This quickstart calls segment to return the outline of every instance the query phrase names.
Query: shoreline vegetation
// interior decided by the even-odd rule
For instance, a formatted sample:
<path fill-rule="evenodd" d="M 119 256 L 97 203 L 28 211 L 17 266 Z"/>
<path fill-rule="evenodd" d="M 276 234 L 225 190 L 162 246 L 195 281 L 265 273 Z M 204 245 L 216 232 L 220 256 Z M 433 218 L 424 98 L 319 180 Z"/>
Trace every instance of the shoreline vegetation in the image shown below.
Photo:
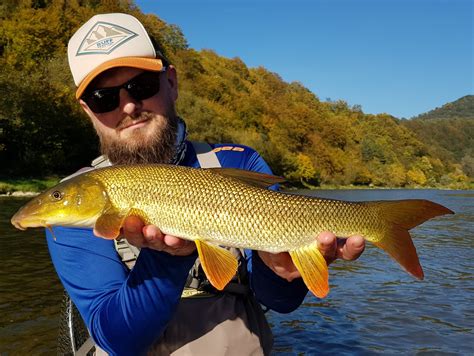
<path fill-rule="evenodd" d="M 20 186 L 13 180 L 27 177 L 26 182 L 39 177 L 61 177 L 89 164 L 99 153 L 99 142 L 90 121 L 78 104 L 74 94 L 76 90 L 68 67 L 66 46 L 72 30 L 96 13 L 124 12 L 132 14 L 145 24 L 179 72 L 180 93 L 176 108 L 178 114 L 186 120 L 190 140 L 201 142 L 225 143 L 231 146 L 233 142 L 254 148 L 263 157 L 275 174 L 288 180 L 282 187 L 315 189 L 406 188 L 431 188 L 474 189 L 474 94 L 467 95 L 411 119 L 397 118 L 388 113 L 366 114 L 360 105 L 351 105 L 341 99 L 322 99 L 298 82 L 286 82 L 277 74 L 263 67 L 249 67 L 240 57 L 226 58 L 209 49 L 197 50 L 191 48 L 179 27 L 167 23 L 155 15 L 142 13 L 133 1 L 50 1 L 17 0 L 0 7 L 0 89 L 9 93 L 0 97 L 0 159 L 2 166 L 0 193 L 10 194 L 16 191 L 41 191 L 48 187 L 38 182 L 32 186 Z"/>
<path fill-rule="evenodd" d="M 54 177 L 36 178 L 22 178 L 6 179 L 0 178 L 0 196 L 31 196 L 36 195 L 45 190 L 50 188 L 59 183 L 60 179 L 59 177 L 53 176 Z"/>
<path fill-rule="evenodd" d="M 13 197 L 27 197 L 37 195 L 59 183 L 61 177 L 51 176 L 53 177 L 39 178 L 28 178 L 6 179 L 0 179 L 0 197 L 10 196 Z M 305 189 L 314 190 L 341 190 L 348 189 L 352 190 L 373 189 L 382 189 L 386 190 L 391 189 L 427 189 L 450 190 L 474 190 L 474 184 L 458 186 L 451 186 L 453 185 L 443 186 L 439 185 L 433 186 L 422 186 L 416 185 L 400 187 L 393 187 L 369 185 L 345 185 L 325 184 L 318 186 L 314 186 L 306 184 L 300 185 L 282 184 L 282 191 L 288 191 L 288 192 Z"/>

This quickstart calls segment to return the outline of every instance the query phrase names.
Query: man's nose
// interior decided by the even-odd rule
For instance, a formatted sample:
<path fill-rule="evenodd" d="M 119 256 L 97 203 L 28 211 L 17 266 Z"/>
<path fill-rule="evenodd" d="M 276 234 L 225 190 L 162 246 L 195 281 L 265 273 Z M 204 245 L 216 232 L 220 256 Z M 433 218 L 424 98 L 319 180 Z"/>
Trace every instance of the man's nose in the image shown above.
<path fill-rule="evenodd" d="M 141 109 L 142 103 L 140 100 L 137 100 L 132 97 L 125 89 L 121 89 L 120 94 L 120 104 L 122 112 L 128 115 L 131 115 L 135 113 Z"/>

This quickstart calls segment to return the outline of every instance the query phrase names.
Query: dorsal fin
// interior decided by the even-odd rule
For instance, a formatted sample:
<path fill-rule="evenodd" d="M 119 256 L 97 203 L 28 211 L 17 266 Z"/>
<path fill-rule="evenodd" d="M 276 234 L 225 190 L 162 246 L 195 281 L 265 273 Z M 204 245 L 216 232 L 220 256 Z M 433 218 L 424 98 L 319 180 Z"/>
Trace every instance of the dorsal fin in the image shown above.
<path fill-rule="evenodd" d="M 232 178 L 238 180 L 247 184 L 259 187 L 266 188 L 273 185 L 284 182 L 285 180 L 284 178 L 268 174 L 260 173 L 241 169 L 233 168 L 210 168 L 206 169 L 223 176 Z"/>

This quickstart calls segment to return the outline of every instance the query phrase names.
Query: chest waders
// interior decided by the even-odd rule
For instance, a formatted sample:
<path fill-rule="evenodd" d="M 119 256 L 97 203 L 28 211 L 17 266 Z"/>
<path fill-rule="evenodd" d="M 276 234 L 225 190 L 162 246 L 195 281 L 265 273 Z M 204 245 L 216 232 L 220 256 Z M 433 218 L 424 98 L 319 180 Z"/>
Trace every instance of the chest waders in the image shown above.
<path fill-rule="evenodd" d="M 220 292 L 214 289 L 205 276 L 198 259 L 191 269 L 177 311 L 162 336 L 149 350 L 149 355 L 186 355 L 201 354 L 214 355 L 213 350 L 225 349 L 227 355 L 269 355 L 273 342 L 273 337 L 261 307 L 249 289 L 244 251 L 233 248 L 228 248 L 239 260 L 239 270 L 230 283 Z M 58 355 L 96 356 L 108 355 L 94 343 L 76 307 L 65 290 L 64 293 L 58 341 Z M 217 168 L 222 166 L 209 143 L 192 142 L 199 163 L 201 168 Z M 114 241 L 115 248 L 121 259 L 128 269 L 132 269 L 139 254 L 140 250 L 123 239 Z M 93 169 L 112 165 L 103 155 L 92 161 Z M 209 314 L 218 315 L 214 320 L 208 320 Z"/>

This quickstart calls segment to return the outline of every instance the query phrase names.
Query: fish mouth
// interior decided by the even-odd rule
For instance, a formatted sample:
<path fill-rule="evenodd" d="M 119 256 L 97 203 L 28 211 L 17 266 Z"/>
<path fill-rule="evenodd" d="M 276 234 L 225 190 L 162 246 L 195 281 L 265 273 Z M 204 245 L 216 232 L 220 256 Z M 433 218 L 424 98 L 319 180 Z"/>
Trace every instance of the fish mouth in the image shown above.
<path fill-rule="evenodd" d="M 16 228 L 23 231 L 30 227 L 45 227 L 47 226 L 44 220 L 38 219 L 37 217 L 27 214 L 26 214 L 21 210 L 20 209 L 11 219 L 11 224 Z"/>
<path fill-rule="evenodd" d="M 26 230 L 26 227 L 23 227 L 18 219 L 15 219 L 15 215 L 11 220 L 12 225 L 16 228 L 20 230 Z"/>

